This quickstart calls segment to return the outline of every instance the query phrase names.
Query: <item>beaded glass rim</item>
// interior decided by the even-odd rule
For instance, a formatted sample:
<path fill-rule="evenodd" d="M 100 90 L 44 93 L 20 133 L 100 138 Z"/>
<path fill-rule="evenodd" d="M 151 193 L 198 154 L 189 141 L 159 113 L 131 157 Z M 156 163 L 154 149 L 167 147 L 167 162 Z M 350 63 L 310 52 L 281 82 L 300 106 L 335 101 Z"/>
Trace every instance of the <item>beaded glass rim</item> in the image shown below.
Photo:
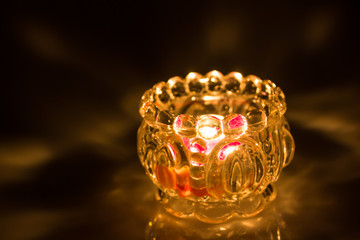
<path fill-rule="evenodd" d="M 278 87 L 270 80 L 263 80 L 254 75 L 249 75 L 245 77 L 239 72 L 232 72 L 224 76 L 224 75 L 218 71 L 214 70 L 204 75 L 194 72 L 190 72 L 184 79 L 178 76 L 170 78 L 167 82 L 159 82 L 145 92 L 141 99 L 139 110 L 140 114 L 149 125 L 156 128 L 160 128 L 170 131 L 174 131 L 180 135 L 196 135 L 196 131 L 201 137 L 201 126 L 207 122 L 210 117 L 212 122 L 217 122 L 220 131 L 231 135 L 236 134 L 241 134 L 247 131 L 255 131 L 259 130 L 258 125 L 265 126 L 278 121 L 286 111 L 285 95 L 282 90 Z M 179 114 L 175 111 L 179 108 L 178 103 L 183 99 L 194 102 L 201 99 L 203 104 L 209 101 L 215 102 L 224 98 L 229 99 L 242 99 L 253 104 L 252 110 L 243 115 L 238 113 L 229 111 L 225 114 L 212 113 L 210 114 Z"/>

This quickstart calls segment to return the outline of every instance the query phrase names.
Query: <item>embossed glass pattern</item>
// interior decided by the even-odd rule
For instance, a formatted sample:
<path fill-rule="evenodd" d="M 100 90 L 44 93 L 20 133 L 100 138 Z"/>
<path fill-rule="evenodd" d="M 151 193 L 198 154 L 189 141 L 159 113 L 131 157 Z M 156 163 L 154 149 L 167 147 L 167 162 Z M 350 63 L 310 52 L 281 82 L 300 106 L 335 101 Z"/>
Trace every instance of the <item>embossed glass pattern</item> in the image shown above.
<path fill-rule="evenodd" d="M 179 216 L 193 216 L 205 222 L 222 222 L 236 215 L 245 217 L 254 215 L 262 210 L 265 203 L 274 198 L 274 189 L 271 183 L 277 180 L 283 167 L 289 164 L 294 154 L 294 141 L 289 131 L 287 122 L 284 116 L 286 109 L 285 96 L 281 89 L 269 80 L 263 80 L 253 75 L 244 77 L 236 71 L 224 76 L 219 71 L 212 71 L 203 76 L 197 73 L 189 73 L 185 79 L 174 77 L 165 82 L 160 82 L 143 94 L 139 110 L 143 120 L 138 132 L 138 155 L 147 174 L 160 190 L 157 196 L 169 212 Z"/>

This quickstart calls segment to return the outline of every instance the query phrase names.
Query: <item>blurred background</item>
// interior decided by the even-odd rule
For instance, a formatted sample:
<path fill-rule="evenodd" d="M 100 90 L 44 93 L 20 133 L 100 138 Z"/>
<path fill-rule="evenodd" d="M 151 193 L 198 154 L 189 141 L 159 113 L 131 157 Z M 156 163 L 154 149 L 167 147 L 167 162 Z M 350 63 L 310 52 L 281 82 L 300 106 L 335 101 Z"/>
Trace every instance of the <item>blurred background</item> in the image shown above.
<path fill-rule="evenodd" d="M 154 189 L 141 166 L 136 153 L 136 132 L 141 120 L 138 110 L 138 104 L 143 92 L 154 84 L 176 75 L 185 77 L 188 72 L 195 71 L 203 74 L 215 69 L 225 74 L 234 70 L 272 80 L 285 91 L 288 104 L 287 115 L 296 144 L 295 158 L 278 181 L 279 194 L 275 204 L 276 220 L 274 231 L 264 226 L 261 234 L 245 231 L 233 232 L 230 239 L 264 239 L 306 239 L 360 239 L 357 217 L 360 213 L 358 188 L 360 180 L 359 78 L 359 9 L 354 2 L 340 1 L 323 4 L 313 3 L 308 5 L 289 2 L 277 3 L 208 1 L 127 3 L 120 1 L 14 1 L 1 6 L 3 59 L 0 95 L 1 123 L 0 130 L 0 239 L 8 240 L 87 239 L 201 239 L 199 234 L 188 229 L 179 230 L 175 220 L 167 219 L 153 227 L 160 214 L 153 197 Z M 224 239 L 226 237 L 208 236 L 206 238 Z"/>

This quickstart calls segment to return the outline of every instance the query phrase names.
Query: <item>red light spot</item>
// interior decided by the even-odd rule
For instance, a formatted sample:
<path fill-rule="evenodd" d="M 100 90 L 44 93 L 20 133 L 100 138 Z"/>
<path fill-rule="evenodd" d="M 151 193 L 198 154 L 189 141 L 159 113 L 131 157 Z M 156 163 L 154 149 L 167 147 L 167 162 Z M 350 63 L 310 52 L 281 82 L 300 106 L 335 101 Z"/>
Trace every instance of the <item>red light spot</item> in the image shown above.
<path fill-rule="evenodd" d="M 192 145 L 191 143 L 190 150 L 192 152 L 194 152 L 205 153 L 206 149 L 206 146 L 205 148 L 201 146 L 201 145 L 197 143 L 193 143 Z"/>
<path fill-rule="evenodd" d="M 232 119 L 228 122 L 229 128 L 232 129 L 242 127 L 246 124 L 245 123 L 244 118 L 240 115 L 238 115 Z"/>

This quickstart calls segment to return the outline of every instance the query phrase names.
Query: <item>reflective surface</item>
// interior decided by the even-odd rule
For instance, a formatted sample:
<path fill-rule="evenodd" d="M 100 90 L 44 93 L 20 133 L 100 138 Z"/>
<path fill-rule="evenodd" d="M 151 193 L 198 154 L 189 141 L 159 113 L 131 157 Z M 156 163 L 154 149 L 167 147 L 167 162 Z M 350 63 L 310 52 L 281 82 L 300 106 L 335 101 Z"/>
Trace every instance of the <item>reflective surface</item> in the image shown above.
<path fill-rule="evenodd" d="M 137 4 L 128 8 L 120 1 L 91 1 L 87 4 L 63 1 L 25 2 L 13 1 L 12 6 L 1 7 L 4 26 L 2 36 L 5 62 L 1 73 L 0 103 L 2 118 L 0 141 L 0 240 L 97 240 L 142 239 L 156 236 L 160 239 L 179 239 L 220 238 L 205 233 L 230 233 L 230 239 L 263 239 L 280 236 L 284 239 L 360 239 L 359 216 L 360 155 L 358 46 L 360 41 L 358 31 L 359 15 L 355 4 L 343 1 L 321 5 L 314 2 L 309 5 L 290 3 L 280 5 L 237 2 L 232 6 L 219 1 L 205 5 L 201 3 L 181 6 L 172 2 L 156 6 L 151 2 L 141 6 Z M 213 225 L 189 227 L 192 223 L 184 223 L 165 215 L 157 208 L 153 184 L 145 174 L 136 153 L 136 132 L 141 120 L 137 110 L 141 94 L 154 83 L 174 74 L 183 76 L 192 71 L 205 72 L 209 69 L 218 69 L 224 72 L 235 70 L 274 79 L 286 94 L 288 109 L 286 113 L 296 145 L 296 157 L 282 173 L 277 183 L 278 194 L 273 208 L 252 228 L 253 221 L 234 223 L 235 229 L 223 230 Z M 196 91 L 200 87 L 194 83 L 191 88 Z M 237 89 L 236 83 L 228 88 Z"/>
<path fill-rule="evenodd" d="M 253 217 L 246 219 L 229 221 L 225 223 L 213 224 L 208 224 L 192 219 L 177 218 L 160 208 L 153 219 L 149 221 L 146 231 L 146 239 L 167 239 L 171 238 L 180 239 L 258 239 L 287 239 L 285 227 L 286 225 L 281 216 L 277 211 L 275 206 L 272 202 L 266 210 L 255 217 Z"/>

